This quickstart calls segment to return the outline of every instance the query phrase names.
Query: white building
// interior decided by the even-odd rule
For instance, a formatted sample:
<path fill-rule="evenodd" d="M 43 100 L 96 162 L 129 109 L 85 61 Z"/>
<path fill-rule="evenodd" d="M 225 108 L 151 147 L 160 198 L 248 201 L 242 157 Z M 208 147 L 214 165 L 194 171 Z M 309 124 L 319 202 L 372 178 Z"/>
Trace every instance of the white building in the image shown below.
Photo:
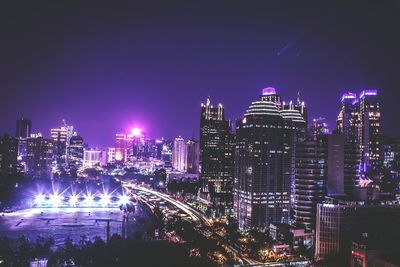
<path fill-rule="evenodd" d="M 174 169 L 178 171 L 185 172 L 186 166 L 186 143 L 184 139 L 180 136 L 176 138 L 175 138 L 173 146 L 172 155 L 172 165 Z"/>

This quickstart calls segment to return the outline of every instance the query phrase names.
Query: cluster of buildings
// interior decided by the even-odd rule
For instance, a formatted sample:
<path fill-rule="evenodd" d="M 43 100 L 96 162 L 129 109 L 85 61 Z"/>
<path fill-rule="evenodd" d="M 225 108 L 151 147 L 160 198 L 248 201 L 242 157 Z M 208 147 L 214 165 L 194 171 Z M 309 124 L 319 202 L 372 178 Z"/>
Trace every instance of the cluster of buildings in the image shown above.
<path fill-rule="evenodd" d="M 235 216 L 242 230 L 256 229 L 265 230 L 278 227 L 291 229 L 288 233 L 303 233 L 302 240 L 307 240 L 308 245 L 316 245 L 316 258 L 323 258 L 343 253 L 350 253 L 351 241 L 362 234 L 394 230 L 390 228 L 376 228 L 375 224 L 381 224 L 389 218 L 377 214 L 387 214 L 393 221 L 397 221 L 400 208 L 396 195 L 398 191 L 399 161 L 400 152 L 398 142 L 394 140 L 382 142 L 380 101 L 377 90 L 364 90 L 359 95 L 350 92 L 343 94 L 335 130 L 330 131 L 322 118 L 308 121 L 308 108 L 298 95 L 296 101 L 283 101 L 274 88 L 263 88 L 260 98 L 252 102 L 242 117 L 236 120 L 236 132 L 232 131 L 231 122 L 224 117 L 224 107 L 220 104 L 213 106 L 209 98 L 201 107 L 200 133 L 201 187 L 200 197 L 209 203 L 210 207 L 215 208 L 215 214 L 231 213 Z M 394 185 L 389 192 L 383 181 L 385 175 L 389 175 L 389 183 Z M 310 243 L 310 232 L 314 238 Z"/>

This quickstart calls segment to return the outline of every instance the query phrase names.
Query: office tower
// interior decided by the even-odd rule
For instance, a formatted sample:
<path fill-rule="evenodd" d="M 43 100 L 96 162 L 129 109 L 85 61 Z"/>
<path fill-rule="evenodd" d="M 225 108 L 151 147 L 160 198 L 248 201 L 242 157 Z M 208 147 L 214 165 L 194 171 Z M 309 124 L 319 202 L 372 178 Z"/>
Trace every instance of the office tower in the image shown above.
<path fill-rule="evenodd" d="M 156 158 L 161 160 L 162 156 L 162 152 L 164 143 L 164 139 L 157 139 L 155 140 L 156 150 Z"/>
<path fill-rule="evenodd" d="M 318 136 L 330 133 L 330 131 L 328 127 L 328 125 L 325 118 L 320 117 L 318 118 L 314 118 L 312 121 L 311 125 L 309 126 L 308 135 L 316 140 Z"/>
<path fill-rule="evenodd" d="M 232 208 L 233 170 L 234 166 L 234 136 L 231 131 L 231 122 L 225 119 L 224 109 L 221 103 L 214 107 L 208 97 L 206 102 L 201 104 L 200 129 L 200 143 L 201 179 L 201 187 L 200 196 L 211 204 L 213 211 L 218 215 L 222 213 L 230 212 Z"/>
<path fill-rule="evenodd" d="M 106 165 L 107 161 L 107 151 L 105 150 L 96 149 L 92 148 L 93 149 L 84 149 L 83 164 L 84 166 L 88 167 L 101 166 Z"/>
<path fill-rule="evenodd" d="M 117 133 L 115 137 L 115 160 L 123 162 L 126 161 L 126 139 L 126 134 L 121 133 Z"/>
<path fill-rule="evenodd" d="M 13 177 L 17 172 L 17 168 L 18 142 L 18 138 L 14 138 L 8 135 L 3 135 L 0 139 L 0 184 L 3 184 L 11 182 Z"/>
<path fill-rule="evenodd" d="M 234 209 L 241 229 L 260 228 L 268 227 L 270 223 L 290 223 L 290 196 L 294 173 L 294 151 L 298 139 L 303 139 L 305 132 L 305 122 L 299 111 L 292 108 L 285 110 L 280 110 L 279 98 L 275 91 L 270 88 L 266 88 L 258 101 L 252 102 L 244 115 L 244 117 L 236 122 L 235 178 L 234 201 Z"/>
<path fill-rule="evenodd" d="M 161 158 L 163 162 L 164 160 L 164 165 L 167 167 L 172 167 L 172 157 L 173 141 L 171 140 L 164 140 L 161 153 Z"/>
<path fill-rule="evenodd" d="M 298 92 L 297 96 L 296 101 L 294 104 L 293 101 L 286 102 L 284 101 L 282 105 L 284 110 L 293 109 L 299 111 L 299 112 L 303 118 L 303 121 L 304 119 L 306 125 L 308 125 L 308 109 L 304 101 L 301 100 L 300 96 L 300 92 Z"/>
<path fill-rule="evenodd" d="M 328 198 L 326 202 L 318 205 L 317 210 L 316 243 L 315 255 L 317 259 L 325 258 L 331 256 L 339 256 L 344 258 L 350 260 L 351 248 L 351 241 L 358 237 L 363 233 L 371 233 L 381 235 L 387 235 L 398 236 L 399 232 L 398 227 L 400 223 L 400 204 L 396 201 L 386 201 L 380 200 L 373 203 L 369 203 L 359 200 L 349 200 L 338 198 Z"/>
<path fill-rule="evenodd" d="M 39 134 L 32 134 L 27 140 L 27 173 L 35 177 L 44 178 L 50 178 L 51 176 L 53 156 L 53 140 L 44 138 Z"/>
<path fill-rule="evenodd" d="M 375 174 L 379 172 L 381 166 L 380 157 L 380 119 L 381 115 L 380 111 L 380 107 L 377 90 L 365 90 L 360 94 L 358 106 L 359 104 L 359 150 L 362 170 L 366 173 Z"/>
<path fill-rule="evenodd" d="M 55 128 L 51 129 L 51 139 L 53 140 L 54 148 L 54 158 L 57 164 L 64 164 L 66 161 L 67 147 L 68 131 L 65 127 L 61 127 L 59 128 Z"/>
<path fill-rule="evenodd" d="M 172 165 L 175 170 L 183 172 L 186 170 L 186 144 L 184 139 L 180 136 L 176 138 L 175 138 L 173 146 L 172 155 Z"/>
<path fill-rule="evenodd" d="M 196 140 L 192 139 L 186 143 L 187 149 L 186 168 L 186 172 L 192 174 L 198 174 L 199 172 L 199 155 L 200 151 L 199 144 Z"/>
<path fill-rule="evenodd" d="M 280 113 L 284 121 L 284 154 L 288 154 L 284 158 L 285 162 L 284 163 L 285 168 L 284 171 L 284 180 L 290 180 L 290 203 L 291 211 L 293 208 L 294 202 L 295 180 L 295 169 L 296 147 L 298 143 L 304 141 L 306 137 L 306 133 L 307 125 L 305 120 L 303 116 L 299 110 L 294 108 L 296 106 L 289 104 L 291 105 L 283 105 L 283 109 Z M 304 102 L 303 103 L 303 107 L 305 107 Z"/>
<path fill-rule="evenodd" d="M 32 124 L 31 120 L 26 119 L 24 118 L 20 118 L 22 119 L 18 119 L 16 123 L 16 133 L 15 137 L 18 138 L 26 138 L 30 137 L 31 134 Z"/>
<path fill-rule="evenodd" d="M 84 141 L 82 137 L 78 135 L 75 135 L 70 138 L 68 150 L 68 163 L 69 165 L 73 165 L 76 167 L 78 167 L 82 165 L 83 157 L 84 146 Z"/>
<path fill-rule="evenodd" d="M 344 191 L 344 138 L 342 134 L 336 133 L 331 134 L 322 134 L 315 137 L 310 137 L 303 142 L 299 143 L 296 148 L 296 165 L 295 184 L 294 199 L 293 222 L 296 226 L 301 226 L 307 229 L 315 229 L 316 212 L 317 204 L 322 202 L 326 196 L 343 195 Z"/>
<path fill-rule="evenodd" d="M 389 171 L 397 177 L 399 176 L 400 168 L 400 140 L 397 140 L 394 138 L 383 137 L 382 140 L 381 152 L 382 165 L 384 169 L 384 170 Z"/>
<path fill-rule="evenodd" d="M 359 115 L 358 102 L 356 94 L 349 92 L 342 95 L 341 104 L 341 109 L 338 116 L 337 121 L 337 131 L 343 134 L 344 138 L 345 145 L 344 150 L 344 192 L 349 195 L 351 195 L 356 184 L 357 184 L 359 177 L 359 168 L 360 162 L 358 140 Z"/>

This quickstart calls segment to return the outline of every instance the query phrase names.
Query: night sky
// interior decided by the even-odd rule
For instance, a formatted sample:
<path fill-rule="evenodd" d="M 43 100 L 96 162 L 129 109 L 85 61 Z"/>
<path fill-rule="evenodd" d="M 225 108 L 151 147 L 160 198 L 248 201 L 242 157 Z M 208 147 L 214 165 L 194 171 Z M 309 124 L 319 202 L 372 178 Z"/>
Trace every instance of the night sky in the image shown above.
<path fill-rule="evenodd" d="M 15 120 L 21 116 L 33 120 L 33 130 L 49 136 L 50 128 L 60 126 L 62 118 L 74 126 L 90 146 L 108 146 L 114 144 L 114 134 L 119 131 L 125 131 L 134 126 L 142 126 L 151 137 L 198 136 L 200 105 L 209 94 L 214 102 L 223 102 L 228 117 L 234 119 L 241 116 L 252 100 L 257 100 L 263 87 L 274 86 L 285 99 L 295 99 L 298 90 L 309 107 L 311 117 L 326 117 L 332 129 L 339 109 L 341 93 L 349 90 L 357 92 L 367 88 L 380 89 L 383 109 L 383 128 L 385 133 L 398 136 L 400 132 L 398 107 L 400 100 L 400 7 L 397 1 L 385 1 L 341 3 L 330 6 L 307 1 L 308 6 L 301 5 L 296 1 L 277 4 L 269 1 L 202 1 L 159 1 L 148 1 L 144 4 L 110 1 L 106 4 L 95 1 L 50 1 L 46 4 L 40 1 L 0 1 L 0 134 L 6 133 L 15 134 Z"/>

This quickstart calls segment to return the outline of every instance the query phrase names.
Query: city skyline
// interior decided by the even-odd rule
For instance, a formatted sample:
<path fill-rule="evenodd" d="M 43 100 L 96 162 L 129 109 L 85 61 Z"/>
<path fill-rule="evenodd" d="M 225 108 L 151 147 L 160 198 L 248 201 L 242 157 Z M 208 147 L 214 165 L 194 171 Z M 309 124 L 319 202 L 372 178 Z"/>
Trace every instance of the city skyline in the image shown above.
<path fill-rule="evenodd" d="M 123 132 L 134 126 L 140 126 L 154 138 L 163 136 L 170 139 L 180 135 L 188 138 L 198 131 L 199 105 L 209 94 L 214 102 L 222 103 L 226 109 L 226 117 L 234 121 L 242 115 L 250 101 L 265 87 L 274 86 L 285 100 L 300 92 L 310 111 L 309 118 L 326 117 L 330 127 L 334 128 L 341 95 L 348 91 L 358 93 L 365 89 L 378 89 L 383 99 L 382 105 L 388 111 L 395 109 L 399 95 L 396 85 L 400 83 L 398 75 L 399 41 L 393 33 L 396 29 L 395 4 L 383 5 L 365 4 L 362 10 L 354 3 L 339 5 L 331 10 L 318 4 L 312 9 L 295 5 L 288 7 L 274 6 L 273 12 L 266 10 L 267 4 L 257 3 L 243 7 L 233 4 L 227 6 L 222 2 L 210 8 L 200 5 L 193 8 L 173 3 L 167 11 L 137 4 L 113 6 L 119 17 L 108 14 L 108 6 L 100 4 L 92 8 L 84 4 L 78 12 L 74 4 L 51 5 L 40 8 L 31 3 L 23 7 L 6 4 L 7 9 L 14 12 L 0 13 L 7 22 L 0 28 L 4 41 L 0 46 L 0 70 L 4 75 L 0 81 L 2 122 L 0 132 L 14 135 L 16 119 L 23 117 L 32 120 L 32 131 L 48 135 L 51 128 L 59 127 L 63 118 L 75 127 L 91 146 L 112 146 L 115 132 Z M 382 123 L 383 133 L 397 136 L 400 130 L 394 113 L 386 112 Z M 63 17 L 73 17 L 69 24 L 62 23 Z M 19 43 L 27 43 L 33 38 L 30 46 L 20 46 Z M 154 14 L 149 19 L 141 14 Z M 341 16 L 340 24 L 335 18 Z M 287 13 L 294 15 L 288 19 Z M 317 26 L 314 20 L 321 21 Z"/>

